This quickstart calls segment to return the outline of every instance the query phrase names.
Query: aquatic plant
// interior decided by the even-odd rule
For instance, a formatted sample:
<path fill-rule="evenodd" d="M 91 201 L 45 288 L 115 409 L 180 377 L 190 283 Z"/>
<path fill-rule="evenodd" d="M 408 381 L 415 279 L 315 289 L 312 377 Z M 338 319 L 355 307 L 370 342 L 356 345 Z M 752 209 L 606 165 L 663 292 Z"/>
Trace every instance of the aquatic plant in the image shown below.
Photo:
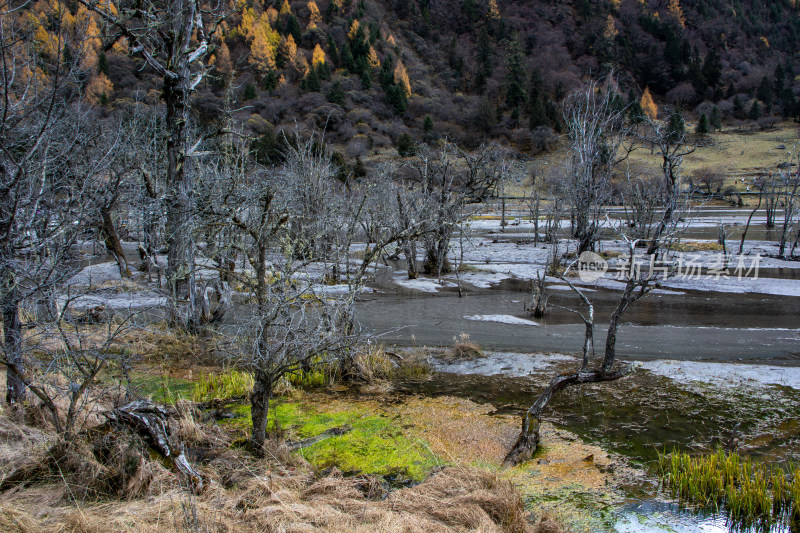
<path fill-rule="evenodd" d="M 746 528 L 755 526 L 766 527 L 780 523 L 791 524 L 793 528 L 800 524 L 800 469 L 791 464 L 785 469 L 776 466 L 753 462 L 751 458 L 719 449 L 712 454 L 694 456 L 675 450 L 671 453 L 659 454 L 658 462 L 661 478 L 674 497 L 682 501 L 719 511 L 724 508 L 733 523 Z"/>
<path fill-rule="evenodd" d="M 230 369 L 221 373 L 206 375 L 201 377 L 201 379 L 194 383 L 191 395 L 192 400 L 196 402 L 203 402 L 215 400 L 224 400 L 232 398 L 241 397 L 250 394 L 254 385 L 254 379 L 251 373 L 239 371 L 234 369 Z"/>

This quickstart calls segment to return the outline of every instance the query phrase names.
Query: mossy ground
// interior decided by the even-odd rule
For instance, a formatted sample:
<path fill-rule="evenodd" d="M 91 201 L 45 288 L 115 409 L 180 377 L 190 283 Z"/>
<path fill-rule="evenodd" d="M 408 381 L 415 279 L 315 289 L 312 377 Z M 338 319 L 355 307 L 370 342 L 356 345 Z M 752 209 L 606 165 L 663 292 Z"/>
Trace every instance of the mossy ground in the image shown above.
<path fill-rule="evenodd" d="M 319 469 L 337 468 L 345 472 L 379 475 L 396 482 L 419 482 L 436 468 L 443 465 L 443 461 L 433 452 L 425 441 L 408 432 L 401 419 L 380 412 L 376 413 L 360 405 L 329 399 L 325 395 L 297 393 L 292 396 L 275 400 L 271 403 L 269 429 L 272 433 L 279 432 L 290 439 L 303 439 L 317 436 L 332 428 L 347 428 L 346 433 L 325 438 L 296 452 Z M 250 431 L 250 405 L 240 405 L 233 409 L 237 417 L 224 423 L 244 432 Z"/>
<path fill-rule="evenodd" d="M 450 396 L 405 395 L 398 397 L 382 391 L 370 394 L 349 387 L 335 387 L 327 389 L 297 390 L 270 402 L 269 432 L 294 441 L 317 436 L 332 428 L 348 427 L 347 433 L 328 437 L 296 452 L 321 471 L 334 467 L 346 473 L 375 474 L 395 483 L 418 482 L 442 466 L 460 466 L 496 472 L 519 488 L 528 506 L 537 513 L 547 512 L 576 531 L 602 525 L 610 508 L 625 498 L 618 487 L 642 476 L 598 447 L 581 442 L 575 435 L 546 423 L 542 432 L 542 446 L 533 461 L 512 469 L 502 469 L 502 460 L 518 433 L 518 416 L 497 414 L 493 406 Z M 142 391 L 147 391 L 159 400 L 164 397 L 171 401 L 179 397 L 191 398 L 192 383 L 185 374 L 180 376 L 139 378 L 136 382 Z M 245 440 L 250 430 L 250 406 L 236 403 L 231 409 L 236 417 L 219 423 Z"/>

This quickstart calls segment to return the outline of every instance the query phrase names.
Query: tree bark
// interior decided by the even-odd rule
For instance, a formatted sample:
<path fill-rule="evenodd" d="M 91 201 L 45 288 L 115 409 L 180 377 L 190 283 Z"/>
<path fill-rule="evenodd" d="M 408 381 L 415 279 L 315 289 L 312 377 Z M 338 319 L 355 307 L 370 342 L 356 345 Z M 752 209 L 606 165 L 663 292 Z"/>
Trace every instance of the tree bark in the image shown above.
<path fill-rule="evenodd" d="M 195 319 L 194 268 L 194 254 L 192 238 L 193 194 L 193 180 L 191 174 L 186 172 L 186 157 L 187 144 L 186 129 L 189 111 L 189 65 L 178 65 L 179 69 L 178 77 L 174 79 L 166 77 L 164 81 L 163 94 L 166 105 L 166 120 L 168 135 L 166 146 L 167 164 L 167 200 L 166 240 L 168 247 L 167 281 L 176 311 L 173 321 L 185 326 L 190 326 Z"/>
<path fill-rule="evenodd" d="M 530 460 L 537 449 L 540 438 L 541 415 L 543 410 L 549 403 L 555 393 L 570 386 L 587 383 L 609 381 L 619 379 L 630 373 L 630 367 L 626 366 L 616 372 L 607 373 L 601 370 L 596 370 L 589 372 L 580 372 L 568 375 L 561 375 L 553 377 L 546 388 L 540 395 L 532 406 L 528 409 L 523 417 L 521 432 L 516 442 L 504 459 L 504 466 L 514 466 L 523 462 Z"/>
<path fill-rule="evenodd" d="M 266 440 L 266 432 L 268 420 L 269 406 L 272 389 L 271 381 L 268 375 L 261 371 L 255 371 L 254 387 L 251 397 L 251 415 L 252 425 L 251 444 L 254 451 L 258 453 L 262 451 Z"/>
<path fill-rule="evenodd" d="M 19 311 L 19 301 L 17 297 L 17 291 L 12 287 L 4 288 L 5 295 L 1 303 L 2 307 L 4 338 L 4 350 L 7 361 L 6 370 L 6 400 L 9 405 L 21 404 L 26 399 L 26 386 L 21 377 L 14 371 L 13 366 L 23 366 L 21 323 Z M 11 278 L 9 282 L 13 284 L 13 274 L 6 274 Z M 8 278 L 5 282 L 9 283 Z"/>
<path fill-rule="evenodd" d="M 114 257 L 117 262 L 121 278 L 131 278 L 131 273 L 126 260 L 117 231 L 114 224 L 111 209 L 105 205 L 100 208 L 101 214 L 101 232 L 104 238 L 104 242 L 107 250 Z"/>
<path fill-rule="evenodd" d="M 171 439 L 167 429 L 167 413 L 160 407 L 146 401 L 134 401 L 105 415 L 113 422 L 128 426 L 144 437 L 146 441 L 164 457 L 171 460 L 174 468 L 187 482 L 194 492 L 198 493 L 202 491 L 204 484 L 204 477 L 194 469 L 185 456 L 182 444 Z"/>

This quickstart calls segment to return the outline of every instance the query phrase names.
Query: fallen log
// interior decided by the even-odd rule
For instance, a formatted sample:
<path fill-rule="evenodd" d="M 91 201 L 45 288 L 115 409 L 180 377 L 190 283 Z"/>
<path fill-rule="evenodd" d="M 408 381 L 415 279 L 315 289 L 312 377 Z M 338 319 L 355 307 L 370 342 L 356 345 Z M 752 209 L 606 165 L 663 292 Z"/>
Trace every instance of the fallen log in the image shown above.
<path fill-rule="evenodd" d="M 136 400 L 114 410 L 104 413 L 111 423 L 127 427 L 142 436 L 149 445 L 165 458 L 186 482 L 189 487 L 196 493 L 201 493 L 204 485 L 204 477 L 195 470 L 185 455 L 183 445 L 175 439 L 171 438 L 168 427 L 168 413 L 164 408 L 146 400 Z"/>

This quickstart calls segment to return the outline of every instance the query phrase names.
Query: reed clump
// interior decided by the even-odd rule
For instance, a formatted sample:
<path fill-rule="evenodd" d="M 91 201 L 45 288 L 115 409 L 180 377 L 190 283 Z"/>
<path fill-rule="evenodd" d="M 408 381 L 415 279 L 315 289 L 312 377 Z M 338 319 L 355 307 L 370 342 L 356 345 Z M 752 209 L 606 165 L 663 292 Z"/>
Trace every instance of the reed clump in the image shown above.
<path fill-rule="evenodd" d="M 743 457 L 737 453 L 727 453 L 721 449 L 712 454 L 695 456 L 674 450 L 668 454 L 659 454 L 659 466 L 662 479 L 672 495 L 682 501 L 717 510 L 724 509 L 732 521 L 745 527 L 787 524 L 794 528 L 800 525 L 800 467 L 791 464 L 785 469 L 776 466 L 753 462 L 750 457 Z"/>
<path fill-rule="evenodd" d="M 251 373 L 241 371 L 233 369 L 229 369 L 224 372 L 202 376 L 199 380 L 194 383 L 191 393 L 191 397 L 194 402 L 206 402 L 214 400 L 225 400 L 233 398 L 245 397 L 251 393 L 254 386 L 254 379 Z"/>

